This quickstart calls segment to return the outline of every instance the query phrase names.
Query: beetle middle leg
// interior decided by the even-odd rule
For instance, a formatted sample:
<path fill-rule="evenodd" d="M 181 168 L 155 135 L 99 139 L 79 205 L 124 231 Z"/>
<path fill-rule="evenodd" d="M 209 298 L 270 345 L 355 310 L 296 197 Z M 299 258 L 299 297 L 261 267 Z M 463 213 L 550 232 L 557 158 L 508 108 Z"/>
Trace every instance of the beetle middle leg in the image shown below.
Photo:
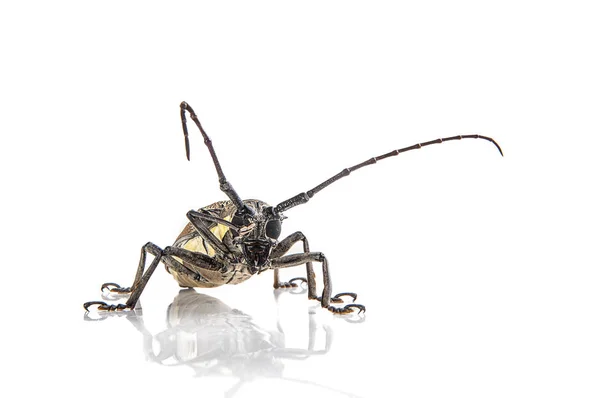
<path fill-rule="evenodd" d="M 366 310 L 365 306 L 358 304 L 348 304 L 343 307 L 336 307 L 329 304 L 332 302 L 340 302 L 337 300 L 342 296 L 349 296 L 356 300 L 356 294 L 352 293 L 341 293 L 331 297 L 332 288 L 331 279 L 329 272 L 328 262 L 323 253 L 317 252 L 308 252 L 286 255 L 281 257 L 275 258 L 271 260 L 271 267 L 275 270 L 300 265 L 314 261 L 322 262 L 322 268 L 324 288 L 321 297 L 310 297 L 308 298 L 320 299 L 322 307 L 327 309 L 333 313 L 344 314 L 352 313 L 354 308 L 358 309 L 360 314 Z M 313 278 L 314 281 L 314 273 Z"/>

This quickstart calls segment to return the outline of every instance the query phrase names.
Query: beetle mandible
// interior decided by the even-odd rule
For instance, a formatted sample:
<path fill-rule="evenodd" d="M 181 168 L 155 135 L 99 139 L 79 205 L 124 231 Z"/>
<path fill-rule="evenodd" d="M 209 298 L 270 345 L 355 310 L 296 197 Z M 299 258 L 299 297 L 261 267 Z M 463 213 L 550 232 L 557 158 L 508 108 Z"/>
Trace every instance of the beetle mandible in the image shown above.
<path fill-rule="evenodd" d="M 365 311 L 365 306 L 355 303 L 356 293 L 341 293 L 332 295 L 332 286 L 327 259 L 323 253 L 310 251 L 308 241 L 302 232 L 296 232 L 279 241 L 284 212 L 298 205 L 306 203 L 317 193 L 342 178 L 361 168 L 404 152 L 443 142 L 469 138 L 486 140 L 494 144 L 503 157 L 503 151 L 494 139 L 480 135 L 460 135 L 432 140 L 403 148 L 375 157 L 343 170 L 312 189 L 298 194 L 274 206 L 256 199 L 242 200 L 224 175 L 212 143 L 191 106 L 182 101 L 180 110 L 187 160 L 191 158 L 186 115 L 186 111 L 200 131 L 211 156 L 219 179 L 220 189 L 228 196 L 229 200 L 217 202 L 197 210 L 187 212 L 188 223 L 172 245 L 163 249 L 150 242 L 143 246 L 136 274 L 131 287 L 122 287 L 115 283 L 104 283 L 100 290 L 130 295 L 125 304 L 111 305 L 101 301 L 84 302 L 85 311 L 95 305 L 99 311 L 120 311 L 134 308 L 154 271 L 161 261 L 181 287 L 211 288 L 227 284 L 238 284 L 266 270 L 274 270 L 274 289 L 296 287 L 298 281 L 308 285 L 308 298 L 320 301 L 322 307 L 336 314 L 348 314 L 358 310 L 359 314 Z M 280 282 L 279 269 L 306 264 L 306 277 L 294 278 L 287 282 Z M 313 262 L 322 263 L 323 291 L 318 296 Z M 303 253 L 286 254 L 298 241 L 303 243 Z M 351 297 L 353 302 L 342 307 L 331 305 L 344 303 L 343 296 Z M 146 259 L 148 252 L 155 257 L 146 269 Z"/>

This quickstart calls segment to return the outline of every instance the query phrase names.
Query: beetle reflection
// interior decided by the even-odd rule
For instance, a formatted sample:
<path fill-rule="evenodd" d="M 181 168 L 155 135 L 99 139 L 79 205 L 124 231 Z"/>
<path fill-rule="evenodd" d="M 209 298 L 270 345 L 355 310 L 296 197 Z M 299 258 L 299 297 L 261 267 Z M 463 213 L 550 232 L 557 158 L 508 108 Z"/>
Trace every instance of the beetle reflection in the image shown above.
<path fill-rule="evenodd" d="M 328 325 L 319 325 L 313 313 L 308 316 L 308 342 L 306 348 L 292 348 L 286 346 L 284 331 L 278 319 L 276 330 L 266 330 L 257 325 L 250 316 L 225 304 L 217 298 L 197 292 L 193 289 L 182 289 L 168 308 L 166 316 L 167 329 L 154 335 L 146 328 L 140 310 L 123 313 L 113 313 L 109 315 L 124 315 L 143 336 L 143 349 L 148 360 L 167 366 L 185 365 L 194 369 L 196 377 L 217 376 L 231 376 L 238 379 L 237 383 L 226 392 L 225 397 L 233 396 L 243 384 L 261 377 L 272 377 L 305 384 L 309 384 L 333 391 L 331 388 L 306 381 L 283 378 L 284 360 L 302 360 L 314 355 L 324 355 L 330 350 L 332 339 L 332 332 Z M 107 317 L 97 319 L 85 318 L 89 320 L 101 320 Z M 339 391 L 335 391 L 350 396 L 355 396 Z"/>
<path fill-rule="evenodd" d="M 231 308 L 218 299 L 191 289 L 181 290 L 167 310 L 167 329 L 153 336 L 146 330 L 141 317 L 131 317 L 127 318 L 144 334 L 144 351 L 149 359 L 166 365 L 176 365 L 185 364 L 194 368 L 197 376 L 218 375 L 231 373 L 239 376 L 243 379 L 259 376 L 278 377 L 282 375 L 283 365 L 277 358 L 290 358 L 303 359 L 313 355 L 328 353 L 331 342 L 331 330 L 324 325 L 325 347 L 319 350 L 314 349 L 317 332 L 317 327 L 313 314 L 309 318 L 309 340 L 307 349 L 285 348 L 285 336 L 279 324 L 277 331 L 266 331 L 255 324 L 250 316 L 236 309 Z"/>

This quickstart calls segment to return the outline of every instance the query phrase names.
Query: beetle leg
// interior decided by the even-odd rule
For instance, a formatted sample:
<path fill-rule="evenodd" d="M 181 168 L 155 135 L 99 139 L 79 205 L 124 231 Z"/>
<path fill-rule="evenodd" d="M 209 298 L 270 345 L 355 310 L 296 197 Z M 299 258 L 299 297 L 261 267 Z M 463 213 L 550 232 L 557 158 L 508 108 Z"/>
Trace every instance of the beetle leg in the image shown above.
<path fill-rule="evenodd" d="M 355 311 L 351 308 L 355 308 L 358 310 L 358 314 L 365 312 L 366 312 L 366 308 L 364 305 L 358 304 L 349 304 L 343 307 L 335 307 L 331 306 L 327 309 L 332 312 L 338 314 L 349 314 L 354 312 Z"/>
<path fill-rule="evenodd" d="M 130 287 L 122 287 L 118 284 L 114 283 L 104 283 L 101 288 L 101 291 L 104 292 L 106 288 L 110 293 L 124 294 L 128 294 L 132 292 Z"/>
<path fill-rule="evenodd" d="M 125 311 L 123 310 L 134 308 L 124 304 L 110 305 L 104 302 L 100 301 L 91 301 L 83 304 L 84 309 L 89 312 L 89 307 L 96 305 L 99 307 L 97 307 L 98 311 Z"/>
<path fill-rule="evenodd" d="M 313 262 L 309 261 L 306 264 L 307 278 L 300 277 L 291 279 L 290 281 L 281 283 L 279 279 L 279 270 L 274 268 L 274 288 L 298 287 L 294 282 L 297 280 L 307 283 L 308 287 L 308 295 L 310 299 L 317 299 L 316 290 L 316 279 L 312 263 Z M 279 258 L 286 254 L 296 242 L 302 241 L 304 253 L 309 253 L 310 251 L 308 241 L 304 234 L 299 231 L 290 235 L 277 244 L 277 245 L 272 251 L 271 258 Z"/>
<path fill-rule="evenodd" d="M 357 298 L 357 293 L 345 292 L 343 293 L 339 293 L 332 297 L 332 301 L 334 299 L 340 300 L 339 298 L 343 296 L 348 296 L 352 297 L 353 300 L 351 301 L 355 302 Z"/>
<path fill-rule="evenodd" d="M 331 297 L 332 288 L 331 279 L 329 272 L 328 262 L 325 256 L 319 252 L 308 252 L 288 255 L 277 258 L 271 260 L 271 265 L 273 269 L 285 268 L 300 265 L 312 261 L 322 262 L 322 269 L 324 286 L 322 296 L 315 298 L 320 299 L 322 307 L 327 309 L 331 312 L 337 314 L 349 314 L 354 312 L 354 309 L 357 309 L 359 314 L 366 311 L 365 306 L 358 304 L 348 304 L 343 307 L 336 307 L 329 304 L 332 302 L 339 302 L 341 296 L 348 296 L 356 298 L 356 293 L 341 293 Z"/>
<path fill-rule="evenodd" d="M 174 256 L 182 260 L 183 260 L 183 267 L 189 268 L 189 270 L 196 273 L 200 270 L 220 271 L 224 265 L 219 260 L 199 252 L 194 252 L 181 248 L 173 246 L 169 246 L 164 249 L 164 254 L 170 256 Z"/>
<path fill-rule="evenodd" d="M 119 311 L 134 308 L 142 292 L 157 266 L 163 257 L 163 253 L 162 249 L 149 241 L 147 244 L 142 247 L 138 267 L 134 281 L 130 288 L 126 287 L 124 288 L 115 283 L 107 283 L 103 284 L 101 290 L 108 289 L 112 292 L 123 293 L 132 293 L 125 304 L 109 305 L 103 302 L 95 301 L 84 303 L 84 307 L 88 312 L 91 305 L 98 305 L 98 311 Z M 155 256 L 148 269 L 145 269 L 147 252 Z"/>
<path fill-rule="evenodd" d="M 331 302 L 336 303 L 344 303 L 344 300 L 339 297 L 345 296 L 348 296 L 352 298 L 352 302 L 355 302 L 357 298 L 357 293 L 345 292 L 343 293 L 339 293 L 331 297 Z M 323 299 L 319 296 L 312 299 L 318 300 L 322 300 Z"/>
<path fill-rule="evenodd" d="M 307 279 L 303 277 L 297 277 L 293 278 L 286 282 L 281 282 L 279 276 L 279 269 L 274 269 L 274 281 L 273 285 L 274 289 L 287 288 L 295 288 L 299 286 L 297 282 L 295 281 L 300 281 L 300 283 L 307 283 Z"/>
<path fill-rule="evenodd" d="M 146 258 L 148 252 L 156 257 L 162 254 L 162 249 L 156 245 L 150 242 L 149 242 L 142 247 L 141 251 L 140 258 L 134 281 L 131 287 L 121 287 L 119 284 L 110 282 L 104 283 L 101 287 L 101 291 L 104 292 L 106 288 L 110 293 L 118 293 L 125 294 L 130 293 L 135 290 L 136 286 L 141 280 L 144 274 Z"/>
<path fill-rule="evenodd" d="M 169 246 L 165 248 L 163 253 L 167 258 L 172 260 L 167 265 L 167 270 L 170 274 L 172 269 L 179 274 L 183 274 L 188 277 L 181 279 L 177 276 L 176 279 L 179 283 L 180 287 L 197 287 L 216 286 L 223 284 L 236 283 L 234 279 L 237 273 L 232 267 L 228 261 L 224 261 L 218 258 L 212 257 L 203 253 L 191 251 L 180 247 L 173 246 Z M 185 280 L 189 278 L 193 281 Z M 206 271 L 209 271 L 209 277 Z"/>
<path fill-rule="evenodd" d="M 202 221 L 203 217 L 202 213 L 194 210 L 190 210 L 186 215 L 188 219 L 193 226 L 205 242 L 207 242 L 215 251 L 217 253 L 221 255 L 230 254 L 229 250 L 209 229 Z"/>

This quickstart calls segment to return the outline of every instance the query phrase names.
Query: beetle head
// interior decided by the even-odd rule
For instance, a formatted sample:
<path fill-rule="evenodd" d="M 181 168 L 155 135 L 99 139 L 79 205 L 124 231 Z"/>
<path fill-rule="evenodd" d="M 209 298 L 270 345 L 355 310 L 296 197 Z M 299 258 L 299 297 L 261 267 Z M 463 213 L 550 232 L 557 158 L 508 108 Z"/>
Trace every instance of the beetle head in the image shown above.
<path fill-rule="evenodd" d="M 235 213 L 232 219 L 232 223 L 239 228 L 234 241 L 238 246 L 242 253 L 252 273 L 261 273 L 268 265 L 272 248 L 277 245 L 281 230 L 281 225 L 284 217 L 276 213 L 272 207 L 268 206 L 256 206 L 255 211 L 251 214 L 247 212 L 239 211 Z"/>

